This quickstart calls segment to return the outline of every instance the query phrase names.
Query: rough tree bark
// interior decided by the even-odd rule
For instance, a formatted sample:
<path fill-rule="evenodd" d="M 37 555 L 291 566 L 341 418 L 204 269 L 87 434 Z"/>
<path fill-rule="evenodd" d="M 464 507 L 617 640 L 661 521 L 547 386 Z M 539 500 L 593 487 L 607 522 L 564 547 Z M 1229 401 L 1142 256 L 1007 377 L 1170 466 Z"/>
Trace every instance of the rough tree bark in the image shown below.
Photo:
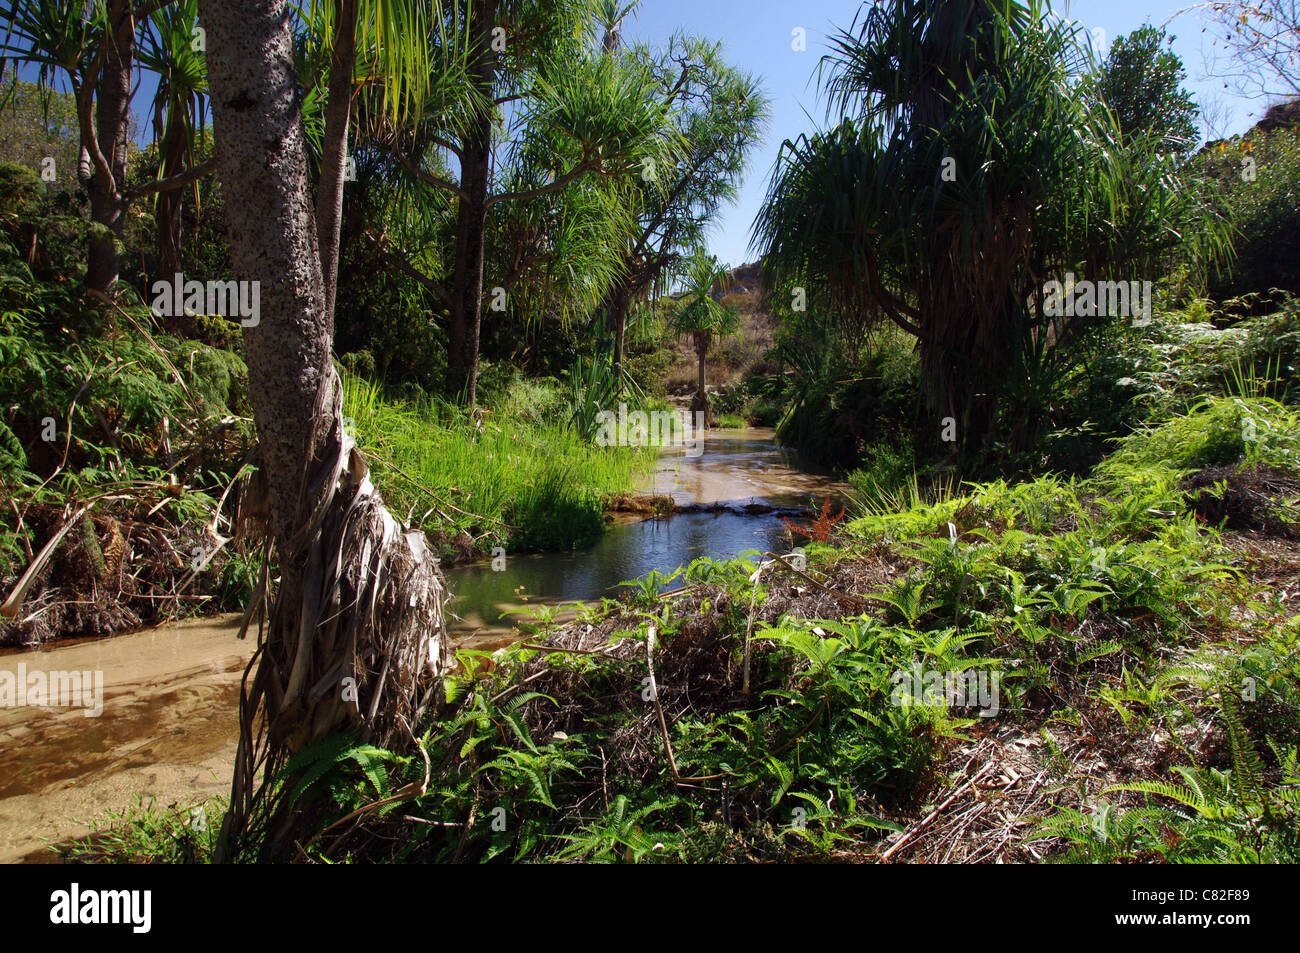
<path fill-rule="evenodd" d="M 470 409 L 476 404 L 476 382 L 482 311 L 484 258 L 492 141 L 492 116 L 490 107 L 485 107 L 472 117 L 462 145 L 460 186 L 467 197 L 459 200 L 455 260 L 449 330 L 448 390 L 453 395 L 463 393 Z M 475 1 L 472 11 L 471 31 L 476 47 L 475 59 L 470 70 L 471 81 L 485 101 L 491 101 L 495 76 L 496 55 L 491 46 L 496 14 L 496 0 Z"/>
<path fill-rule="evenodd" d="M 245 350 L 270 514 L 270 531 L 281 580 L 267 614 L 260 596 L 249 609 L 259 615 L 259 647 L 241 692 L 241 734 L 229 810 L 217 859 L 255 850 L 264 858 L 280 857 L 305 819 L 288 810 L 274 782 L 289 754 L 330 733 L 349 732 L 390 747 L 410 737 L 447 661 L 443 584 L 421 533 L 404 531 L 383 507 L 360 456 L 342 427 L 340 383 L 331 360 L 332 323 L 327 308 L 308 180 L 305 140 L 295 79 L 289 0 L 201 0 L 200 11 L 208 36 L 211 99 L 233 270 L 239 280 L 260 282 L 261 323 L 245 329 Z"/>
<path fill-rule="evenodd" d="M 358 12 L 358 0 L 339 0 L 335 4 L 335 25 L 325 124 L 322 146 L 322 161 L 317 199 L 316 219 L 326 311 L 331 323 L 334 311 L 344 191 L 344 182 L 356 53 L 356 27 Z"/>
<path fill-rule="evenodd" d="M 706 365 L 707 353 L 710 341 L 710 333 L 695 332 L 694 340 L 698 361 L 697 390 L 692 400 L 691 409 L 693 413 L 703 412 L 705 427 L 712 428 L 716 426 L 706 385 Z"/>
<path fill-rule="evenodd" d="M 157 233 L 157 273 L 168 280 L 181 269 L 180 263 L 182 232 L 183 189 L 161 191 L 156 195 L 154 216 Z M 184 171 L 185 147 L 181 125 L 176 119 L 170 117 L 160 138 L 161 169 L 159 177 L 165 179 Z"/>
<path fill-rule="evenodd" d="M 88 240 L 86 288 L 106 293 L 120 274 L 117 246 L 125 227 L 128 202 L 125 195 L 128 153 L 128 138 L 131 83 L 135 44 L 135 17 L 131 0 L 112 0 L 107 7 L 107 25 L 98 75 L 79 93 L 85 100 L 79 107 L 82 147 L 94 162 L 89 193 L 92 221 L 98 226 Z M 90 98 L 93 91 L 96 111 L 91 122 Z"/>
<path fill-rule="evenodd" d="M 613 346 L 612 369 L 617 383 L 621 390 L 623 380 L 623 365 L 627 316 L 630 306 L 630 289 L 627 283 L 620 283 L 610 294 L 607 299 L 607 327 L 613 336 Z"/>

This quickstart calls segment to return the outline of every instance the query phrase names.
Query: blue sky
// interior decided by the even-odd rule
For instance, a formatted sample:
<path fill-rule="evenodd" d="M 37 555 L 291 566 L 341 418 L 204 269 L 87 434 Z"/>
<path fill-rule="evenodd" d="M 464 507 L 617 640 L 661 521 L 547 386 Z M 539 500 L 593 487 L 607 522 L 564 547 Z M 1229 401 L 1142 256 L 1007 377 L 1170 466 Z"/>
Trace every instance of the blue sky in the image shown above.
<path fill-rule="evenodd" d="M 856 0 L 644 0 L 624 29 L 626 40 L 659 43 L 679 29 L 723 43 L 728 61 L 758 76 L 772 103 L 772 118 L 764 145 L 753 154 L 739 200 L 721 216 L 710 238 L 710 250 L 724 261 L 737 266 L 756 257 L 749 247 L 750 227 L 765 195 L 768 176 L 782 141 L 818 127 L 824 122 L 824 104 L 817 96 L 815 73 L 819 58 L 826 50 L 827 36 L 850 25 L 862 4 Z M 1217 125 L 1220 136 L 1244 132 L 1262 113 L 1268 103 L 1240 99 L 1220 81 L 1204 78 L 1208 34 L 1201 34 L 1202 22 L 1191 14 L 1174 22 L 1169 31 L 1178 37 L 1174 45 L 1189 72 L 1187 84 L 1199 101 L 1216 100 L 1223 115 Z M 1158 26 L 1192 0 L 1071 0 L 1068 13 L 1106 44 L 1149 21 Z M 806 30 L 806 52 L 792 50 L 792 32 L 797 26 Z M 1054 5 L 1059 14 L 1065 9 L 1059 0 Z"/>

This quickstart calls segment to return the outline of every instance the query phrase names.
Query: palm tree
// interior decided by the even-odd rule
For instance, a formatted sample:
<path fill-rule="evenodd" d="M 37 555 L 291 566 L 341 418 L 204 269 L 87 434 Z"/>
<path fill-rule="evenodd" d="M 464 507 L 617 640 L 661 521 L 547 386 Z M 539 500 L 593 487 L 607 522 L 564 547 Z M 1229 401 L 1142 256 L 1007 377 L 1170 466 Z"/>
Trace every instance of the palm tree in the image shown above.
<path fill-rule="evenodd" d="M 76 100 L 81 150 L 80 174 L 88 181 L 92 220 L 98 227 L 88 237 L 86 287 L 106 293 L 118 275 L 117 244 L 125 228 L 127 199 L 125 195 L 128 154 L 128 130 L 132 70 L 136 41 L 135 23 L 141 14 L 146 15 L 159 4 L 150 2 L 137 9 L 130 0 L 109 0 L 101 4 L 88 4 L 81 0 L 16 0 L 11 11 L 3 49 L 17 60 L 39 66 L 39 82 L 52 82 L 56 74 L 65 74 Z"/>
<path fill-rule="evenodd" d="M 601 33 L 601 51 L 607 54 L 617 53 L 623 48 L 622 23 L 640 5 L 640 0 L 631 0 L 623 4 L 618 0 L 597 0 L 597 20 Z"/>
<path fill-rule="evenodd" d="M 713 295 L 724 293 L 729 282 L 729 267 L 719 264 L 716 258 L 698 248 L 683 264 L 682 272 L 683 284 L 679 310 L 673 315 L 671 326 L 678 335 L 692 339 L 698 362 L 697 389 L 692 401 L 692 412 L 704 414 L 705 427 L 715 426 L 706 386 L 706 361 L 710 346 L 735 330 L 740 319 L 735 306 L 724 306 Z"/>
<path fill-rule="evenodd" d="M 93 227 L 87 241 L 86 288 L 106 294 L 119 276 L 118 244 L 122 239 L 131 202 L 143 196 L 182 188 L 212 170 L 212 163 L 202 163 L 137 187 L 128 187 L 129 127 L 133 69 L 138 49 L 139 27 L 172 0 L 106 0 L 98 4 L 81 0 L 17 0 L 13 3 L 2 49 L 19 61 L 37 66 L 40 84 L 54 83 L 59 75 L 65 76 L 76 101 L 80 143 L 79 177 L 87 183 Z"/>
<path fill-rule="evenodd" d="M 293 817 L 275 784 L 289 754 L 328 734 L 346 730 L 389 746 L 409 737 L 430 694 L 425 691 L 446 665 L 445 590 L 421 533 L 406 530 L 387 512 L 342 424 L 340 381 L 331 361 L 331 335 L 308 171 L 308 150 L 299 101 L 289 0 L 199 0 L 208 38 L 211 98 L 233 271 L 240 280 L 260 282 L 261 321 L 245 329 L 244 346 L 269 504 L 273 551 L 281 576 L 268 615 L 259 597 L 249 609 L 262 619 L 256 669 L 241 691 L 241 733 L 229 812 L 223 830 L 221 858 L 240 845 L 274 856 L 290 842 Z"/>
<path fill-rule="evenodd" d="M 328 318 L 332 322 L 336 290 L 348 141 L 356 92 L 360 87 L 378 90 L 379 110 L 396 125 L 401 126 L 437 83 L 446 82 L 455 61 L 449 58 L 441 75 L 431 70 L 428 39 L 441 8 L 435 0 L 313 0 L 309 12 L 310 27 L 326 41 L 324 51 L 329 57 L 326 97 L 320 151 L 320 174 L 317 192 L 316 221 Z"/>
<path fill-rule="evenodd" d="M 195 42 L 199 0 L 173 0 L 151 15 L 142 36 L 138 57 L 140 65 L 158 76 L 153 103 L 154 140 L 158 151 L 158 179 L 168 179 L 198 165 L 196 152 L 203 142 L 207 78 L 204 46 Z M 182 193 L 178 188 L 157 191 L 154 210 L 157 233 L 157 271 L 167 279 L 180 270 L 182 230 Z M 195 181 L 195 202 L 198 195 Z"/>
<path fill-rule="evenodd" d="M 1222 250 L 1223 223 L 1208 218 L 1171 163 L 1128 154 L 1112 117 L 1104 110 L 1089 110 L 1075 78 L 1091 67 L 1071 24 L 1048 21 L 1048 7 L 1036 0 L 883 0 L 838 38 L 822 64 L 830 108 L 848 116 L 828 131 L 786 143 L 754 229 L 770 285 L 802 286 L 810 305 L 851 326 L 891 320 L 918 338 L 927 403 L 938 435 L 944 416 L 957 422 L 959 442 L 971 451 L 991 448 L 1000 415 L 1014 431 L 1010 442 L 1025 445 L 1042 410 L 1036 404 L 1066 350 L 1058 345 L 1098 331 L 1101 322 L 1063 322 L 1043 316 L 1044 282 L 1070 271 L 1092 280 L 1151 278 L 1162 254 L 1188 235 L 1211 260 Z"/>
<path fill-rule="evenodd" d="M 625 177 L 647 157 L 663 168 L 676 157 L 676 138 L 668 131 L 669 107 L 644 95 L 645 75 L 610 55 L 594 53 L 574 40 L 593 32 L 590 0 L 523 0 L 516 2 L 458 0 L 448 6 L 446 33 L 455 40 L 435 46 L 437 55 L 465 58 L 460 39 L 463 30 L 469 58 L 459 96 L 430 98 L 426 114 L 411 136 L 393 136 L 389 145 L 395 161 L 411 178 L 455 198 L 454 247 L 442 256 L 451 263 L 446 284 L 425 273 L 419 280 L 447 308 L 448 352 L 447 390 L 474 406 L 484 300 L 517 283 L 522 272 L 514 267 L 504 274 L 487 274 L 489 224 L 502 203 L 529 203 L 558 194 L 586 177 Z M 388 256 L 408 259 L 401 270 L 418 277 L 418 262 L 398 248 L 387 247 Z M 454 180 L 443 174 L 440 158 L 444 151 L 455 159 L 459 171 Z"/>
<path fill-rule="evenodd" d="M 679 260 L 704 238 L 705 232 L 725 203 L 735 200 L 748 153 L 761 134 L 768 117 L 768 103 L 754 78 L 725 63 L 719 45 L 687 36 L 674 36 L 663 50 L 652 52 L 640 46 L 626 54 L 630 60 L 643 64 L 651 79 L 646 90 L 673 108 L 673 133 L 681 140 L 682 156 L 674 165 L 658 169 L 652 179 L 637 173 L 628 185 L 636 194 L 637 219 L 634 233 L 621 249 L 621 274 L 603 303 L 607 326 L 614 340 L 613 365 L 621 382 L 627 316 L 634 302 L 658 291 Z"/>

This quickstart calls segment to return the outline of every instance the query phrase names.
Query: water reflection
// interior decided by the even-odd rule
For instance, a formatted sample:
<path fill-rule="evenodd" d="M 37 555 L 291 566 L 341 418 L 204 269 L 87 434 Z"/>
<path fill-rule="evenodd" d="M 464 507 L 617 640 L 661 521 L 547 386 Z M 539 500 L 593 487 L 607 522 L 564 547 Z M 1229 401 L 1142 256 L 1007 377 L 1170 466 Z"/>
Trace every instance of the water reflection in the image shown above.
<path fill-rule="evenodd" d="M 578 600 L 593 601 L 612 595 L 619 582 L 640 578 L 654 570 L 667 573 L 701 556 L 730 558 L 750 550 L 786 552 L 799 543 L 779 514 L 752 515 L 726 510 L 719 512 L 679 513 L 667 519 L 618 522 L 591 548 L 572 554 L 520 555 L 508 557 L 503 571 L 493 571 L 488 562 L 452 568 L 446 573 L 455 598 L 453 628 L 459 634 L 509 632 L 514 616 L 502 616 L 525 606 Z M 657 471 L 642 484 L 642 492 L 671 494 L 679 504 L 725 504 L 738 509 L 751 502 L 783 507 L 804 506 L 827 497 L 842 498 L 844 487 L 826 475 L 800 470 L 793 453 L 777 445 L 771 430 L 711 431 L 702 456 L 686 457 L 679 448 L 663 453 Z"/>

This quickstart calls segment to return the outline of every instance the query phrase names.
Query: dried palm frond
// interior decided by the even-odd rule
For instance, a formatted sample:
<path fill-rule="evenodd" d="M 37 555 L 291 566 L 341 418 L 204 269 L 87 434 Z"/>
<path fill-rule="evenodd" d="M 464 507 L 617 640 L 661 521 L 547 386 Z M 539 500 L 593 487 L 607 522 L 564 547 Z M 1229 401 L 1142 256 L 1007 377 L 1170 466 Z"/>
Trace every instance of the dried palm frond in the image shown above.
<path fill-rule="evenodd" d="M 282 801 L 281 775 L 289 755 L 335 732 L 346 732 L 383 747 L 398 747 L 418 720 L 450 661 L 445 622 L 446 587 L 421 531 L 404 529 L 388 511 L 370 478 L 367 464 L 342 426 L 341 387 L 334 380 L 334 428 L 308 486 L 320 487 L 311 510 L 300 509 L 299 529 L 278 554 L 281 565 L 293 567 L 269 601 L 267 570 L 245 617 L 241 638 L 256 614 L 260 640 L 241 689 L 240 734 L 230 808 L 217 860 L 228 859 L 236 844 L 270 858 L 290 842 L 291 827 L 297 818 Z"/>

